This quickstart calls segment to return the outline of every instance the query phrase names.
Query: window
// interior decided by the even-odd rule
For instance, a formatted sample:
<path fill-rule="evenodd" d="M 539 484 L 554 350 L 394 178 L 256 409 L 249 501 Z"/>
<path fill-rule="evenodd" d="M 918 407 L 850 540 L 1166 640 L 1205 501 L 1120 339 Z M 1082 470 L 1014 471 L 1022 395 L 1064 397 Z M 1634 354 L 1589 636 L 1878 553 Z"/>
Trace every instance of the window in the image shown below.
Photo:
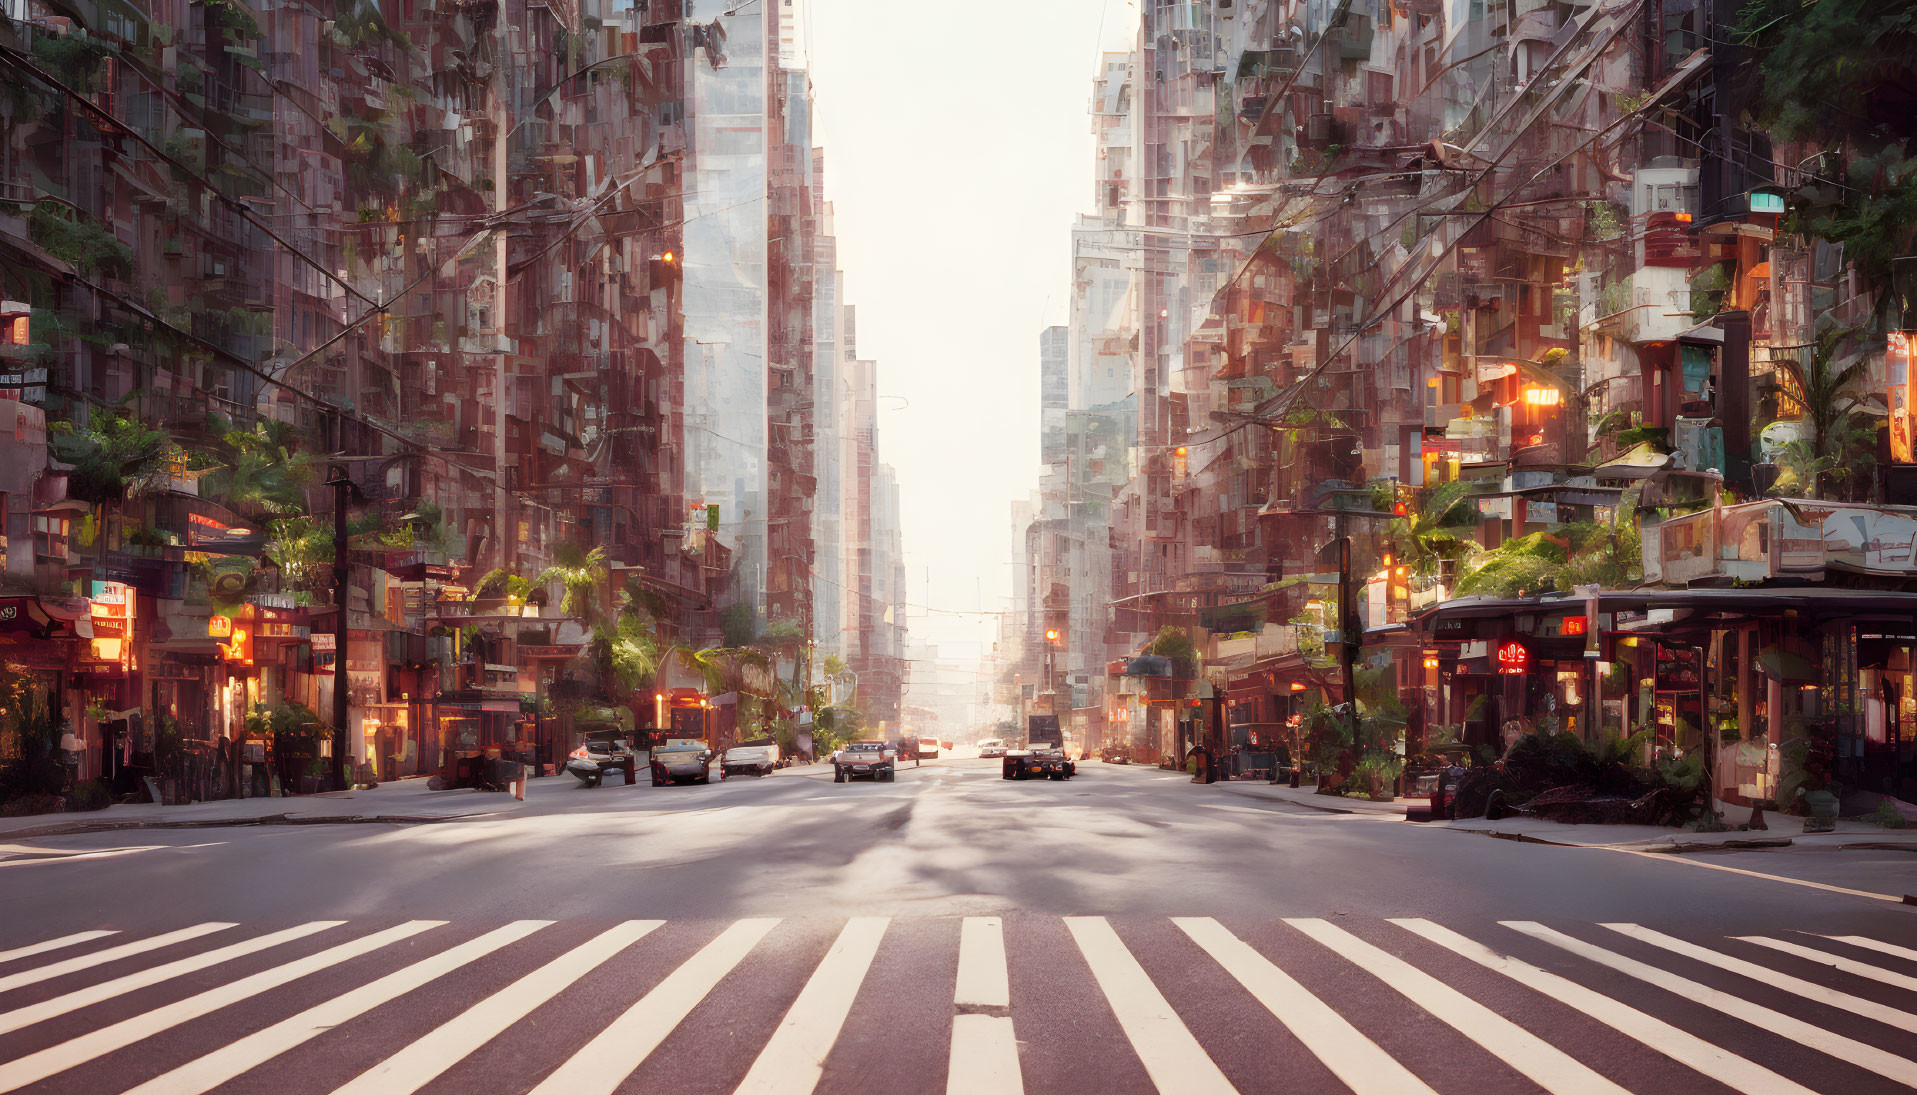
<path fill-rule="evenodd" d="M 68 519 L 63 517 L 35 515 L 33 522 L 36 555 L 39 559 L 65 561 L 67 556 Z"/>

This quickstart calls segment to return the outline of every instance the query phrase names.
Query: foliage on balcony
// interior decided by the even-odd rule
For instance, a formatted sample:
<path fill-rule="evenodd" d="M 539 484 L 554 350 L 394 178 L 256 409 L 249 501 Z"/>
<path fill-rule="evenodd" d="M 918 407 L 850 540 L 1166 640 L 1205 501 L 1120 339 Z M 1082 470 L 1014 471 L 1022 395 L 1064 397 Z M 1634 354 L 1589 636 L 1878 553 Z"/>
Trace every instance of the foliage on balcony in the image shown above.
<path fill-rule="evenodd" d="M 1514 597 L 1556 591 L 1569 591 L 1578 585 L 1596 585 L 1608 589 L 1628 588 L 1642 580 L 1642 546 L 1633 494 L 1627 492 L 1620 500 L 1611 521 L 1569 523 L 1552 532 L 1540 532 L 1513 538 L 1474 559 L 1470 570 L 1459 580 L 1455 592 L 1459 596 Z"/>
<path fill-rule="evenodd" d="M 149 429 L 130 413 L 95 412 L 84 426 L 64 420 L 50 424 L 49 443 L 55 458 L 74 467 L 68 478 L 68 496 L 97 505 L 115 503 L 158 487 L 165 476 L 164 460 L 171 447 L 171 439 L 164 431 Z"/>
<path fill-rule="evenodd" d="M 299 514 L 272 521 L 268 524 L 269 537 L 264 555 L 280 569 L 283 581 L 295 587 L 304 586 L 316 576 L 317 568 L 332 563 L 334 555 L 331 531 L 312 518 Z"/>
<path fill-rule="evenodd" d="M 103 60 L 115 51 L 104 39 L 89 35 L 82 29 L 63 35 L 36 35 L 31 48 L 36 60 L 49 72 L 69 87 L 86 92 L 92 91 L 93 79 Z"/>
<path fill-rule="evenodd" d="M 72 267 L 83 277 L 105 274 L 128 275 L 132 268 L 132 250 L 98 223 L 58 201 L 42 201 L 35 204 L 29 218 L 29 238 L 49 254 Z"/>
<path fill-rule="evenodd" d="M 1416 501 L 1405 516 L 1392 520 L 1387 529 L 1387 539 L 1399 561 L 1427 584 L 1440 577 L 1446 563 L 1455 564 L 1468 558 L 1478 547 L 1471 534 L 1481 523 L 1471 485 L 1460 481 L 1441 484 Z"/>
<path fill-rule="evenodd" d="M 301 451 L 298 429 L 277 420 L 263 420 L 252 430 L 224 430 L 213 454 L 218 463 L 206 480 L 204 492 L 239 513 L 251 515 L 294 513 L 307 506 L 306 490 L 313 480 L 311 456 Z"/>

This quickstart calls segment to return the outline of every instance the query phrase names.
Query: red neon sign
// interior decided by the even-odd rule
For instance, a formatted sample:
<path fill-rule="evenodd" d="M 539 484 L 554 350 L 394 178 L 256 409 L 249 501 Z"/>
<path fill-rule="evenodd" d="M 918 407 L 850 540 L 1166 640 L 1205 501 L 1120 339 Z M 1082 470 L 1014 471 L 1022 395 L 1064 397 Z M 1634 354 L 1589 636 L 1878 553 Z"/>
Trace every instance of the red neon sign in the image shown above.
<path fill-rule="evenodd" d="M 1497 649 L 1496 658 L 1499 674 L 1523 674 L 1529 669 L 1529 651 L 1523 644 L 1515 641 L 1502 643 Z"/>
<path fill-rule="evenodd" d="M 1576 636 L 1588 634 L 1588 617 L 1581 615 L 1567 616 L 1563 618 L 1560 632 L 1561 636 Z"/>

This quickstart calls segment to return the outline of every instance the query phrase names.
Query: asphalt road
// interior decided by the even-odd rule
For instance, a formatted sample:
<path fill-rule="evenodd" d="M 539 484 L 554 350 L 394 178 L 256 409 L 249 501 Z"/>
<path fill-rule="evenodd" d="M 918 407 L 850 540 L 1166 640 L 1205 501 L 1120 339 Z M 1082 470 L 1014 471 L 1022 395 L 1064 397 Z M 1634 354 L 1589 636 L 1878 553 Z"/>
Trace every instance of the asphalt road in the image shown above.
<path fill-rule="evenodd" d="M 543 780 L 525 811 L 425 826 L 350 825 L 135 831 L 29 840 L 0 864 L 0 1091 L 73 1092 L 736 1092 L 1420 1092 L 1889 1092 L 1917 1088 L 1917 907 L 1789 883 L 1790 877 L 1871 892 L 1917 892 L 1917 856 L 1900 853 L 1753 853 L 1681 858 L 1519 844 L 1359 815 L 1331 814 L 1190 783 L 1166 772 L 1086 764 L 1073 782 L 1002 782 L 992 762 L 948 759 L 902 770 L 896 783 L 834 785 L 823 767 L 700 787 L 581 789 Z"/>

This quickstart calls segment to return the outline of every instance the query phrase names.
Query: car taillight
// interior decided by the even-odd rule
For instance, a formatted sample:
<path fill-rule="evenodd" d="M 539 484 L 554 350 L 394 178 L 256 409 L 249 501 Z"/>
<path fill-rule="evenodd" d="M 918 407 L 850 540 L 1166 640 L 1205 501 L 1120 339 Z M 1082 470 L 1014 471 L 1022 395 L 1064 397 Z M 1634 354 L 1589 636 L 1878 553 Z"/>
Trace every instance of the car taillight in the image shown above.
<path fill-rule="evenodd" d="M 576 759 L 590 759 L 589 750 L 583 745 L 570 753 L 570 757 Z"/>

